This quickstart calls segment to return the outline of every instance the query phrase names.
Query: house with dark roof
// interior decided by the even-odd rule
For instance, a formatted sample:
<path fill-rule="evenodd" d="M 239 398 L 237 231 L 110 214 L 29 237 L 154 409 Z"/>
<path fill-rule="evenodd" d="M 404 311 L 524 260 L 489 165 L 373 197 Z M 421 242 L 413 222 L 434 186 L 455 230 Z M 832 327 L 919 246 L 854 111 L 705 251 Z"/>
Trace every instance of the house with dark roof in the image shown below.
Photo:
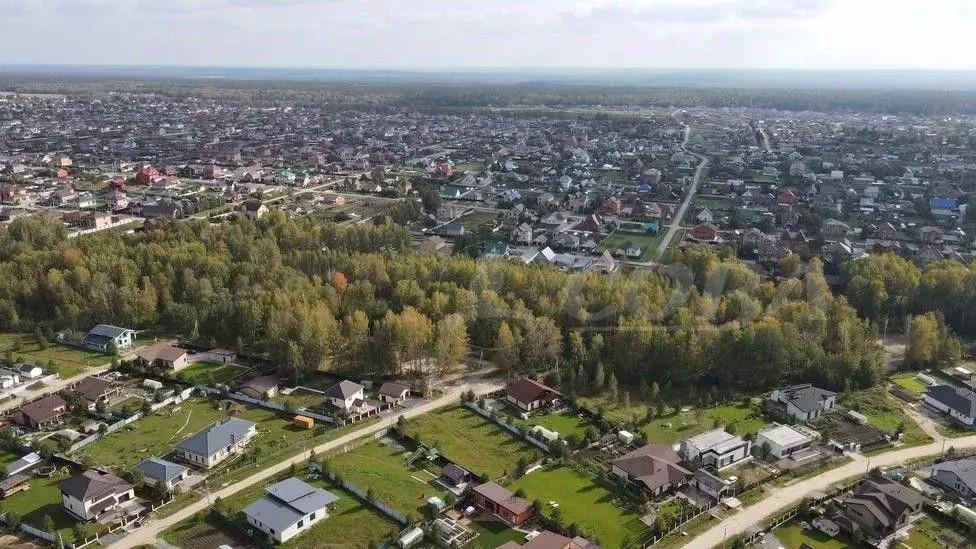
<path fill-rule="evenodd" d="M 521 411 L 531 411 L 546 407 L 553 407 L 560 403 L 563 395 L 558 391 L 530 378 L 521 378 L 507 384 L 505 389 L 507 401 Z"/>
<path fill-rule="evenodd" d="M 844 511 L 844 516 L 858 527 L 875 536 L 885 536 L 906 525 L 911 515 L 920 512 L 925 499 L 919 494 L 894 482 L 867 480 L 854 488 L 852 496 L 840 501 Z"/>
<path fill-rule="evenodd" d="M 976 498 L 976 459 L 969 458 L 940 463 L 933 466 L 931 475 L 929 479 L 967 498 Z"/>
<path fill-rule="evenodd" d="M 487 512 L 495 515 L 507 523 L 513 525 L 520 525 L 533 515 L 533 506 L 528 500 L 519 497 L 505 488 L 494 482 L 488 482 L 475 487 L 473 491 L 476 505 Z"/>
<path fill-rule="evenodd" d="M 136 468 L 144 474 L 146 483 L 154 485 L 162 485 L 171 490 L 175 486 L 181 482 L 187 477 L 189 470 L 187 467 L 159 458 L 150 458 L 140 463 Z"/>
<path fill-rule="evenodd" d="M 441 474 L 438 478 L 438 483 L 445 485 L 454 491 L 462 491 L 471 480 L 472 476 L 470 472 L 454 463 L 450 463 L 442 469 Z"/>
<path fill-rule="evenodd" d="M 272 537 L 278 542 L 283 543 L 298 535 L 329 516 L 328 507 L 337 501 L 339 497 L 323 489 L 314 487 L 299 479 L 292 477 L 265 488 L 265 495 L 243 510 L 247 523 Z"/>
<path fill-rule="evenodd" d="M 188 365 L 188 355 L 186 350 L 179 347 L 170 345 L 168 342 L 161 342 L 140 350 L 137 354 L 138 360 L 145 366 L 177 371 Z"/>
<path fill-rule="evenodd" d="M 86 335 L 84 339 L 84 346 L 90 349 L 103 352 L 109 352 L 114 343 L 115 350 L 123 350 L 131 347 L 136 337 L 136 331 L 130 329 L 109 325 L 100 324 L 92 328 Z"/>
<path fill-rule="evenodd" d="M 496 549 L 599 549 L 599 546 L 590 542 L 582 537 L 571 538 L 549 531 L 544 531 L 533 536 L 524 545 L 517 542 L 511 541 L 497 547 Z"/>
<path fill-rule="evenodd" d="M 260 400 L 266 400 L 276 396 L 279 392 L 279 378 L 274 375 L 266 375 L 253 378 L 244 383 L 239 387 L 238 392 L 252 398 Z"/>
<path fill-rule="evenodd" d="M 681 459 L 669 445 L 657 444 L 649 444 L 625 454 L 612 462 L 612 472 L 619 477 L 625 479 L 643 491 L 655 496 L 679 487 L 687 483 L 692 473 L 680 465 Z"/>
<path fill-rule="evenodd" d="M 123 503 L 135 500 L 134 487 L 130 484 L 117 476 L 95 470 L 88 470 L 81 474 L 69 478 L 62 482 L 59 487 L 62 497 L 62 506 L 67 513 L 83 521 L 98 520 L 104 517 L 122 509 Z"/>
<path fill-rule="evenodd" d="M 341 411 L 349 415 L 359 415 L 370 412 L 370 407 L 365 398 L 365 390 L 363 386 L 357 383 L 348 380 L 344 380 L 325 391 L 324 396 L 326 405 Z"/>
<path fill-rule="evenodd" d="M 409 388 L 400 384 L 389 382 L 385 382 L 380 388 L 378 394 L 381 401 L 393 404 L 399 404 L 404 402 L 407 398 L 409 394 Z"/>
<path fill-rule="evenodd" d="M 924 403 L 950 416 L 966 426 L 973 427 L 976 422 L 976 392 L 969 388 L 957 388 L 946 385 L 937 385 L 928 388 L 924 397 Z"/>
<path fill-rule="evenodd" d="M 811 384 L 802 384 L 789 387 L 777 389 L 770 393 L 768 400 L 774 411 L 785 415 L 794 420 L 802 422 L 816 419 L 835 409 L 837 393 L 815 387 Z"/>
<path fill-rule="evenodd" d="M 121 395 L 123 390 L 122 386 L 113 382 L 93 376 L 85 379 L 71 387 L 71 390 L 81 395 L 87 401 L 89 410 L 94 411 L 99 402 L 108 403 L 113 397 Z"/>
<path fill-rule="evenodd" d="M 67 403 L 60 395 L 54 394 L 43 397 L 23 405 L 20 408 L 13 416 L 15 421 L 23 426 L 31 429 L 38 430 L 60 423 L 63 417 L 67 412 Z"/>
<path fill-rule="evenodd" d="M 256 424 L 239 418 L 233 417 L 214 423 L 179 443 L 173 450 L 176 457 L 198 467 L 209 468 L 243 449 L 257 433 Z"/>

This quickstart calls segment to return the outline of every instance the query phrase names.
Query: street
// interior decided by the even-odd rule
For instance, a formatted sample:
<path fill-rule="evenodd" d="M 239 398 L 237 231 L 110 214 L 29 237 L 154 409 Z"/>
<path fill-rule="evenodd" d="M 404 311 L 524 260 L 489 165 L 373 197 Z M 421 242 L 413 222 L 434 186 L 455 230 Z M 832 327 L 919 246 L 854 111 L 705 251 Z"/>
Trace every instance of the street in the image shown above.
<path fill-rule="evenodd" d="M 727 518 L 685 544 L 686 547 L 705 548 L 721 545 L 725 540 L 745 532 L 748 528 L 761 522 L 765 519 L 785 511 L 812 493 L 827 491 L 830 486 L 855 476 L 865 473 L 874 467 L 884 467 L 902 464 L 908 460 L 937 455 L 944 450 L 942 439 L 928 444 L 905 449 L 892 451 L 856 461 L 826 472 L 815 477 L 769 491 L 765 498 Z M 951 446 L 957 449 L 976 448 L 976 435 L 947 440 L 945 448 Z"/>
<path fill-rule="evenodd" d="M 685 125 L 685 134 L 681 146 L 682 151 L 699 159 L 699 164 L 695 172 L 692 182 L 684 199 L 672 219 L 664 236 L 659 245 L 656 257 L 660 258 L 664 253 L 670 244 L 678 230 L 681 228 L 681 223 L 700 185 L 703 174 L 708 162 L 706 158 L 695 153 L 687 152 L 686 145 L 690 136 L 690 126 Z"/>
<path fill-rule="evenodd" d="M 193 515 L 208 508 L 211 502 L 217 498 L 226 498 L 257 483 L 273 477 L 289 469 L 293 463 L 299 465 L 303 464 L 308 458 L 308 452 L 301 454 L 256 473 L 250 477 L 208 494 L 208 496 L 169 516 L 160 520 L 150 520 L 135 532 L 110 545 L 111 548 L 125 549 L 154 544 L 156 539 L 164 530 Z M 482 370 L 466 377 L 458 384 L 446 391 L 444 395 L 436 400 L 406 411 L 401 415 L 409 419 L 457 403 L 462 392 L 471 389 L 480 395 L 500 389 L 503 385 L 503 381 L 481 379 L 487 371 Z M 392 416 L 387 420 L 366 426 L 361 429 L 315 447 L 314 451 L 318 454 L 326 453 L 360 438 L 371 435 L 392 425 L 396 420 L 396 416 Z"/>

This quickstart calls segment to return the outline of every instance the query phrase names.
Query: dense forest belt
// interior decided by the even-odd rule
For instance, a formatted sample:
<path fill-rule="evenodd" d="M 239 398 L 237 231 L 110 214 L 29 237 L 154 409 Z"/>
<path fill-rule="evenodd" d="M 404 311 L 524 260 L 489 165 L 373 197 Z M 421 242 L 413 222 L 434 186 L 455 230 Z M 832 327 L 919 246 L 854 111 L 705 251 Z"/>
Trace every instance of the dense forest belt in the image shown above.
<path fill-rule="evenodd" d="M 85 329 L 98 322 L 141 328 L 158 327 L 189 335 L 196 325 L 203 342 L 262 351 L 299 380 L 315 370 L 394 373 L 407 364 L 454 365 L 476 345 L 504 369 L 544 372 L 558 363 L 566 390 L 582 394 L 598 390 L 609 377 L 640 389 L 657 383 L 665 394 L 679 395 L 760 390 L 800 379 L 839 389 L 871 386 L 881 376 L 882 354 L 875 344 L 877 333 L 844 299 L 831 294 L 817 261 L 797 266 L 781 283 L 763 282 L 749 267 L 705 249 L 688 249 L 669 254 L 670 265 L 659 273 L 644 271 L 608 276 L 597 273 L 565 273 L 551 267 L 413 253 L 409 231 L 399 226 L 339 225 L 307 218 L 290 220 L 276 211 L 255 222 L 239 219 L 220 225 L 194 221 L 173 223 L 149 232 L 126 235 L 113 230 L 66 240 L 61 222 L 50 216 L 23 217 L 0 229 L 0 331 Z"/>
<path fill-rule="evenodd" d="M 976 92 L 966 91 L 867 89 L 776 89 L 629 86 L 585 84 L 558 84 L 541 82 L 518 84 L 347 83 L 275 80 L 210 80 L 98 79 L 80 76 L 52 77 L 8 74 L 0 79 L 0 90 L 16 92 L 96 95 L 108 92 L 154 93 L 173 98 L 195 98 L 264 106 L 306 105 L 335 110 L 352 109 L 383 111 L 464 112 L 482 109 L 512 107 L 575 107 L 599 105 L 605 107 L 741 107 L 821 112 L 899 113 L 924 115 L 976 113 Z"/>

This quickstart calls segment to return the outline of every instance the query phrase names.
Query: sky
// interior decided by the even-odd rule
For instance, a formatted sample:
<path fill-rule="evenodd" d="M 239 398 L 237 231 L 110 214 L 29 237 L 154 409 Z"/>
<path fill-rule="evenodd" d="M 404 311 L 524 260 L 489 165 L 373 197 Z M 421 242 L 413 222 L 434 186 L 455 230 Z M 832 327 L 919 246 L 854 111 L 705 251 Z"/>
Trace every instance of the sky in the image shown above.
<path fill-rule="evenodd" d="M 647 68 L 916 69 L 976 69 L 976 57 L 970 36 L 976 28 L 976 0 L 0 0 L 0 64 L 22 64 L 335 68 L 517 68 L 526 67 Z"/>

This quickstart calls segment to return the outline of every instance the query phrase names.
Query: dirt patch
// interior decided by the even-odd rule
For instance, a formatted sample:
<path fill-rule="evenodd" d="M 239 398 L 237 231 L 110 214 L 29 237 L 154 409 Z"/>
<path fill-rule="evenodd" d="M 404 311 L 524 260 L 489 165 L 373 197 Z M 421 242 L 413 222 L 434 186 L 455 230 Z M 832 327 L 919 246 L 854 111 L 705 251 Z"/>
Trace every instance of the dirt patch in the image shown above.
<path fill-rule="evenodd" d="M 40 549 L 44 547 L 51 547 L 47 544 L 40 544 L 34 541 L 25 539 L 24 537 L 16 536 L 8 534 L 0 535 L 0 548 L 11 549 Z"/>
<path fill-rule="evenodd" d="M 193 535 L 182 540 L 181 547 L 188 549 L 213 549 L 225 544 L 236 549 L 255 549 L 255 546 L 249 544 L 242 540 L 229 535 L 209 524 L 204 524 L 202 529 Z"/>

